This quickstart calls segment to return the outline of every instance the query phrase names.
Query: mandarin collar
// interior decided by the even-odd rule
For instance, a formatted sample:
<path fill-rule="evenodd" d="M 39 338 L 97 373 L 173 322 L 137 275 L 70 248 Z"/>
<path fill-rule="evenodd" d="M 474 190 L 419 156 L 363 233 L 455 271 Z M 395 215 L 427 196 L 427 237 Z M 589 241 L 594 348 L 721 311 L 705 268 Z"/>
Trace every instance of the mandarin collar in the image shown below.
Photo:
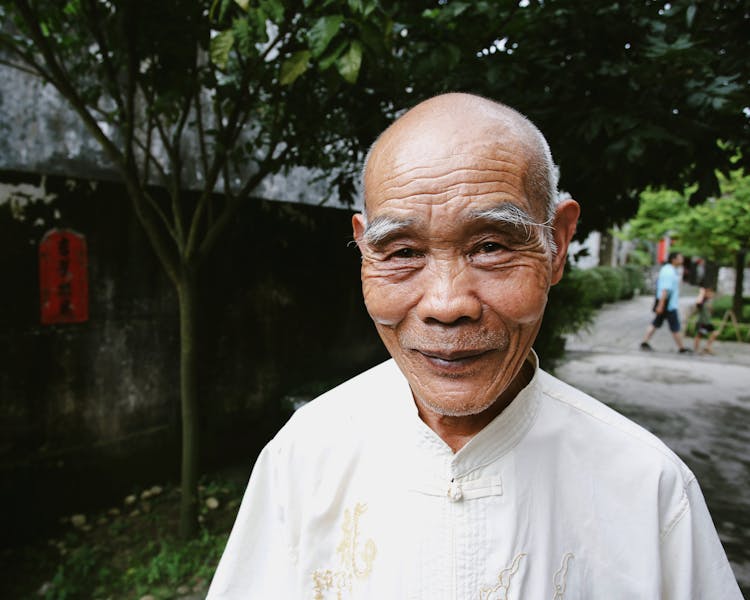
<path fill-rule="evenodd" d="M 437 459 L 441 464 L 441 470 L 446 470 L 457 477 L 463 476 L 474 470 L 493 462 L 507 453 L 521 441 L 533 424 L 539 409 L 540 402 L 538 357 L 532 349 L 526 360 L 533 368 L 533 374 L 531 380 L 517 395 L 506 408 L 456 453 L 430 428 L 419 417 L 417 407 L 406 378 L 401 373 L 400 391 L 399 396 L 405 400 L 404 395 L 408 396 L 408 401 L 400 401 L 400 408 L 406 411 L 402 416 L 410 434 L 406 438 L 412 445 L 416 440 L 416 449 L 421 458 L 432 462 Z"/>

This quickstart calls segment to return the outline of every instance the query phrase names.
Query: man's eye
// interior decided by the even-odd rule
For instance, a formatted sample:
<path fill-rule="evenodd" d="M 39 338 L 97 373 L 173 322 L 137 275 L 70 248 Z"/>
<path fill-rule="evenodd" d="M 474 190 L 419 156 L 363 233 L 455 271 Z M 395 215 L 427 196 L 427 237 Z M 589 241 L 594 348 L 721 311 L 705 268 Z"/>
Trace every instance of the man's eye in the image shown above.
<path fill-rule="evenodd" d="M 387 258 L 406 259 L 416 258 L 422 255 L 421 253 L 414 249 L 405 247 L 406 248 L 401 248 L 389 254 Z"/>
<path fill-rule="evenodd" d="M 480 244 L 476 251 L 479 253 L 491 253 L 499 251 L 504 249 L 504 246 L 496 242 L 485 242 Z"/>

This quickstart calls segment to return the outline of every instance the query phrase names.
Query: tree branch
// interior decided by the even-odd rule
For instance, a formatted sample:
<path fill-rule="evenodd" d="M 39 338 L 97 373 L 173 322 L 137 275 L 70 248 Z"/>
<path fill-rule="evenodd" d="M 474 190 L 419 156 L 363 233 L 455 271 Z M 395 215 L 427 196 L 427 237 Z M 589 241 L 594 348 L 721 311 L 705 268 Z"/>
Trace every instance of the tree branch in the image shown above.
<path fill-rule="evenodd" d="M 126 107 L 119 92 L 119 84 L 116 71 L 110 57 L 109 48 L 102 33 L 102 28 L 96 0 L 89 0 L 85 3 L 89 10 L 84 9 L 92 21 L 89 29 L 93 37 L 99 46 L 102 54 L 105 74 L 107 78 L 108 90 L 119 109 L 125 115 L 128 120 L 132 119 L 132 114 L 126 111 Z"/>

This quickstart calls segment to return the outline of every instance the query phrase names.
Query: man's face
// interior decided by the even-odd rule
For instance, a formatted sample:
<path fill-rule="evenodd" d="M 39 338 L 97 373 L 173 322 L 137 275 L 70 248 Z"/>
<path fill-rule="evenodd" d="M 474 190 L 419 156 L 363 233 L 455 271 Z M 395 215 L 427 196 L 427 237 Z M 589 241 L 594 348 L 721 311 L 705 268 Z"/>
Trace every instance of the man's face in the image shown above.
<path fill-rule="evenodd" d="M 365 304 L 386 347 L 408 379 L 419 405 L 440 415 L 462 416 L 479 414 L 491 407 L 511 384 L 527 356 L 540 326 L 550 284 L 559 280 L 564 260 L 553 260 L 541 226 L 514 225 L 501 217 L 521 210 L 530 220 L 543 221 L 544 208 L 532 205 L 523 188 L 527 165 L 522 152 L 507 141 L 491 145 L 469 142 L 448 152 L 438 143 L 409 143 L 378 158 L 366 176 L 369 231 L 361 214 L 354 217 L 354 233 L 363 255 L 362 278 Z"/>

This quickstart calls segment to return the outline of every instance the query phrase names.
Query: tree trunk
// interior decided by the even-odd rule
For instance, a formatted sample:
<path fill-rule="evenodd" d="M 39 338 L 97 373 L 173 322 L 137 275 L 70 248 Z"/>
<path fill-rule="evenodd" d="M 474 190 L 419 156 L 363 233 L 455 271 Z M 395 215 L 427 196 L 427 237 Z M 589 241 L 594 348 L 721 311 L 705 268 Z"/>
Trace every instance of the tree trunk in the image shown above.
<path fill-rule="evenodd" d="M 704 282 L 718 292 L 718 278 L 720 266 L 718 262 L 711 260 L 706 260 L 705 265 L 705 270 L 703 278 L 703 281 L 698 281 L 698 285 L 703 285 Z"/>
<path fill-rule="evenodd" d="M 747 250 L 743 249 L 737 252 L 735 256 L 735 285 L 733 299 L 733 311 L 739 322 L 743 319 L 743 297 L 744 275 L 744 270 L 747 254 Z"/>
<path fill-rule="evenodd" d="M 180 382 L 182 439 L 180 517 L 179 524 L 179 536 L 183 539 L 189 539 L 197 533 L 198 502 L 197 494 L 198 472 L 198 411 L 196 339 L 197 321 L 197 277 L 193 266 L 182 265 L 178 285 L 180 332 Z"/>
<path fill-rule="evenodd" d="M 614 266 L 616 261 L 614 256 L 615 244 L 613 236 L 609 231 L 606 230 L 601 232 L 600 237 L 599 260 L 599 266 Z"/>

